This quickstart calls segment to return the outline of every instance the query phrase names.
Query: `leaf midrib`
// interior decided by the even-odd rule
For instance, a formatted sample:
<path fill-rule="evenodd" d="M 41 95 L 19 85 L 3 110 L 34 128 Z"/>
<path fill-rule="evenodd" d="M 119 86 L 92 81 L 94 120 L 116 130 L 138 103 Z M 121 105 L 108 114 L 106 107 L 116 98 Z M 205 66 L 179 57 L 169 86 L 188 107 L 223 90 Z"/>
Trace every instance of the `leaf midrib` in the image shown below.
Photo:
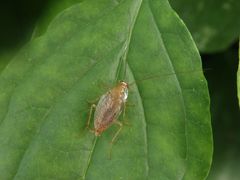
<path fill-rule="evenodd" d="M 15 178 L 17 174 L 19 169 L 20 169 L 23 158 L 24 160 L 24 155 L 25 157 L 27 151 L 33 142 L 33 141 L 36 137 L 36 135 L 33 135 L 33 137 L 26 149 L 25 148 L 24 153 L 22 157 L 20 163 L 19 161 L 18 169 L 17 169 L 15 174 L 14 177 Z M 92 68 L 94 66 L 100 62 L 102 61 L 100 60 L 99 60 L 89 68 L 75 83 L 73 83 L 72 87 L 69 88 L 69 92 L 70 90 L 74 85 L 78 81 L 88 73 Z M 92 22 L 96 22 L 107 15 L 108 15 L 109 11 L 105 13 L 101 16 L 95 19 L 89 23 L 88 24 L 88 25 L 94 23 Z M 89 158 L 89 162 L 90 164 L 91 158 L 92 157 L 95 147 L 95 145 L 96 141 L 94 141 L 92 149 L 92 153 L 90 155 L 91 157 Z M 52 110 L 54 106 L 58 101 L 56 100 L 52 106 L 51 106 L 47 112 L 49 112 L 46 114 L 49 114 L 51 110 Z M 25 76 L 30 73 L 31 73 L 33 68 L 30 69 L 30 70 L 26 72 L 24 76 Z M 86 174 L 83 175 L 83 177 L 86 177 L 87 171 L 89 169 L 89 165 L 88 163 L 86 170 Z M 111 11 L 112 11 L 120 5 L 114 6 L 115 7 L 110 10 Z M 33 67 L 37 66 L 38 64 L 39 63 L 35 64 L 34 63 Z M 15 91 L 15 87 L 12 91 L 12 95 Z M 73 39 L 74 35 L 75 34 L 79 32 L 75 32 L 72 36 Z M 40 126 L 41 126 L 45 123 L 43 121 Z M 129 40 L 129 44 L 131 38 L 132 37 L 128 38 Z M 132 25 L 132 29 L 134 26 L 135 25 Z M 128 37 L 132 35 L 130 33 L 130 35 Z M 52 57 L 50 56 L 52 55 L 48 56 L 48 57 Z M 52 53 L 50 54 L 55 54 L 53 53 Z M 140 7 L 138 10 L 139 11 Z M 135 24 L 135 21 L 134 22 Z M 45 115 L 44 116 L 45 118 Z"/>
<path fill-rule="evenodd" d="M 126 50 L 124 54 L 124 60 L 126 63 L 127 54 L 128 56 L 129 47 L 130 41 L 131 43 L 132 34 L 136 21 L 137 18 L 142 4 L 142 0 L 138 0 L 140 1 L 139 3 L 139 7 L 137 8 L 136 15 L 135 14 L 134 19 L 132 25 L 130 27 L 129 33 L 126 40 L 126 45 L 127 47 L 125 48 Z M 92 153 L 90 154 L 89 163 L 86 169 L 86 171 L 83 177 L 84 177 L 84 180 L 87 175 L 87 173 L 91 164 L 90 164 L 92 157 L 93 157 L 96 143 L 96 140 L 94 140 L 92 147 Z M 118 67 L 119 65 L 120 61 L 119 63 L 118 61 Z M 148 164 L 147 167 L 149 167 Z M 147 171 L 148 173 L 148 170 Z"/>
<path fill-rule="evenodd" d="M 83 26 L 86 28 L 88 27 L 88 25 L 95 24 L 95 22 L 96 22 L 104 17 L 109 14 L 109 12 L 114 10 L 117 6 L 114 6 L 113 8 L 108 11 L 103 11 L 105 12 L 104 14 L 100 16 L 88 23 L 87 22 L 87 26 Z M 39 61 L 31 65 L 31 68 L 28 69 L 24 74 L 21 79 L 22 80 L 25 78 L 23 77 L 28 77 L 28 75 L 32 73 L 37 65 L 41 64 L 42 61 Z M 19 161 L 18 165 L 19 163 L 18 168 L 14 174 L 16 175 L 12 176 L 15 178 L 21 165 L 21 163 L 24 158 L 25 154 L 30 146 L 31 146 L 32 142 L 35 137 L 34 133 L 33 136 L 33 137 L 26 149 L 25 149 L 22 157 L 20 163 Z M 97 63 L 92 64 L 88 70 L 83 73 L 83 75 L 71 86 L 74 86 L 74 84 L 87 74 L 89 70 L 91 70 L 92 67 L 101 62 L 101 60 L 99 60 L 95 62 Z M 18 85 L 14 87 L 8 97 L 8 106 L 10 106 L 11 102 L 12 96 L 14 93 L 16 89 L 19 85 L 18 83 Z M 52 53 L 48 56 L 44 59 L 49 58 L 54 55 L 56 51 L 59 47 L 54 49 L 53 53 Z M 0 124 L 0 126 L 1 126 L 9 111 L 9 107 L 8 109 L 5 114 L 5 115 L 2 120 Z M 76 31 L 74 31 L 72 35 L 71 34 L 71 39 L 74 38 L 74 35 L 80 32 Z M 39 40 L 43 38 L 45 36 L 41 36 L 41 37 L 36 38 L 36 40 Z M 47 112 L 52 109 L 53 105 L 51 106 L 50 106 L 48 110 L 46 110 Z M 1 73 L 1 77 L 4 72 L 3 70 Z M 9 63 L 9 64 L 14 61 L 14 59 Z M 40 126 L 45 123 L 42 122 Z M 64 44 L 60 45 L 63 46 Z M 56 102 L 54 103 L 57 103 L 57 99 Z M 44 113 L 43 118 L 45 115 Z M 68 88 L 71 89 L 71 88 L 72 87 Z M 30 79 L 30 76 L 29 77 Z"/>

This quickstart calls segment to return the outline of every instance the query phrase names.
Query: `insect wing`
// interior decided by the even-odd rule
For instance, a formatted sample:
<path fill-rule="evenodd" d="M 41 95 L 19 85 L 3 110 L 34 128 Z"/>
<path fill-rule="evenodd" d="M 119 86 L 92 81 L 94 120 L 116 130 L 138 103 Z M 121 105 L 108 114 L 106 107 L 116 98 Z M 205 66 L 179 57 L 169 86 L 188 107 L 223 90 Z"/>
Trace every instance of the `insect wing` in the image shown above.
<path fill-rule="evenodd" d="M 103 95 L 102 95 L 97 105 L 96 110 L 94 116 L 94 125 L 95 129 L 101 128 L 105 127 L 106 129 L 113 121 L 113 120 L 117 118 L 121 112 L 121 105 L 119 108 L 114 101 L 114 98 L 113 98 L 111 93 L 109 92 Z"/>

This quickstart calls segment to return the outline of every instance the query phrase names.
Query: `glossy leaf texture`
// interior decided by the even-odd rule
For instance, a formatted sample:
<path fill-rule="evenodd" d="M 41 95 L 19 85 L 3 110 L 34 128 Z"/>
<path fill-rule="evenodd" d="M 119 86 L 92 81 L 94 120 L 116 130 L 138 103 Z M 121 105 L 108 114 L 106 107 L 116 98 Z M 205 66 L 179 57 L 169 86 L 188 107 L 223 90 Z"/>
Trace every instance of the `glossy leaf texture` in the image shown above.
<path fill-rule="evenodd" d="M 195 41 L 199 50 L 205 53 L 210 53 L 219 51 L 227 49 L 231 45 L 236 41 L 239 35 L 240 31 L 240 21 L 238 21 L 240 5 L 239 0 L 198 0 L 194 1 L 190 0 L 170 0 L 170 3 L 184 21 L 185 22 Z"/>
<path fill-rule="evenodd" d="M 166 0 L 128 0 L 116 1 L 102 0 L 98 1 L 88 0 L 67 9 L 55 18 L 44 35 L 27 44 L 3 71 L 0 78 L 0 179 L 100 179 L 164 179 L 204 179 L 207 175 L 210 167 L 212 152 L 212 140 L 209 107 L 209 98 L 206 82 L 201 70 L 200 57 L 188 31 L 183 23 L 171 8 Z M 124 118 L 130 125 L 125 125 L 112 149 L 112 156 L 109 160 L 110 142 L 117 127 L 112 127 L 105 132 L 97 139 L 85 127 L 90 107 L 88 103 L 107 91 L 99 86 L 99 82 L 115 84 L 120 75 L 126 68 L 126 76 L 122 76 L 126 82 L 134 82 L 129 91 L 129 105 L 126 109 L 126 114 Z"/>

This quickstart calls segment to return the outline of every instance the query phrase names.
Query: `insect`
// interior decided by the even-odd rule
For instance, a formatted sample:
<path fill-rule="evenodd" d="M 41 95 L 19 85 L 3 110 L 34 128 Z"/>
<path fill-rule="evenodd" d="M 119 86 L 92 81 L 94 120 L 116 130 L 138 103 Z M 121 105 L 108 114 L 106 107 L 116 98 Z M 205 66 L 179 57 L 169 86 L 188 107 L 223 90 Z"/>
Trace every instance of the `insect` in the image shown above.
<path fill-rule="evenodd" d="M 128 96 L 128 83 L 124 82 L 125 81 L 120 81 L 118 84 L 106 93 L 101 96 L 99 100 L 97 105 L 93 104 L 91 107 L 87 123 L 87 126 L 89 129 L 91 117 L 93 112 L 93 109 L 95 109 L 94 118 L 94 128 L 89 130 L 95 133 L 95 136 L 99 136 L 109 127 L 113 124 L 115 124 L 119 125 L 119 129 L 118 130 L 113 137 L 111 141 L 111 143 L 113 143 L 120 132 L 122 128 L 122 124 L 118 119 L 121 113 L 125 114 L 125 104 L 127 100 Z"/>
<path fill-rule="evenodd" d="M 111 141 L 111 144 L 113 144 L 122 129 L 122 124 L 118 119 L 121 113 L 123 112 L 123 118 L 125 115 L 125 107 L 128 97 L 128 92 L 129 86 L 135 83 L 135 82 L 131 83 L 127 83 L 123 81 L 120 81 L 117 85 L 101 96 L 97 104 L 98 105 L 92 104 L 92 105 L 89 112 L 89 115 L 87 123 L 87 128 L 91 130 L 95 135 L 95 136 L 99 136 L 107 129 L 113 124 L 118 124 L 119 128 L 116 132 Z M 94 128 L 92 129 L 89 128 L 91 119 L 93 112 L 94 108 L 95 109 L 94 116 Z M 140 81 L 150 79 L 155 77 L 157 76 L 150 76 Z M 175 74 L 176 73 L 172 73 L 168 74 L 164 75 L 167 76 Z M 111 155 L 111 148 L 110 150 L 110 157 Z"/>

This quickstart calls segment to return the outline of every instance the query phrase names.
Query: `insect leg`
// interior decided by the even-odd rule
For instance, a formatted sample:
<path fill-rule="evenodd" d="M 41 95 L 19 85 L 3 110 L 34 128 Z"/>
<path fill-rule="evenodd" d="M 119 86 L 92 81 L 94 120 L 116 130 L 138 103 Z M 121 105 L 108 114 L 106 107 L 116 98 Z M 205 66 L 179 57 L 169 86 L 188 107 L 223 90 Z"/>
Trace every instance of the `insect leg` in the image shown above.
<path fill-rule="evenodd" d="M 111 141 L 111 144 L 113 144 L 121 130 L 122 130 L 122 125 L 123 127 L 122 123 L 116 120 L 116 121 L 113 122 L 118 125 L 119 125 L 119 129 L 118 130 L 115 134 Z"/>
<path fill-rule="evenodd" d="M 122 123 L 116 120 L 113 122 L 118 125 L 119 125 L 119 128 L 113 137 L 111 141 L 110 153 L 109 154 L 109 159 L 111 159 L 111 156 L 113 144 L 115 141 L 117 137 L 122 129 L 122 125 L 123 127 Z"/>
<path fill-rule="evenodd" d="M 87 122 L 86 126 L 87 130 L 88 128 L 89 130 L 94 132 L 95 131 L 88 126 L 90 126 L 91 116 L 92 118 L 93 109 L 97 108 L 96 107 L 96 105 L 94 104 L 92 104 L 90 109 Z"/>
<path fill-rule="evenodd" d="M 125 102 L 123 106 L 123 112 L 122 119 L 123 117 L 122 123 L 125 125 L 130 125 L 130 123 L 126 120 L 125 116 L 126 112 L 126 106 L 129 104 Z"/>

